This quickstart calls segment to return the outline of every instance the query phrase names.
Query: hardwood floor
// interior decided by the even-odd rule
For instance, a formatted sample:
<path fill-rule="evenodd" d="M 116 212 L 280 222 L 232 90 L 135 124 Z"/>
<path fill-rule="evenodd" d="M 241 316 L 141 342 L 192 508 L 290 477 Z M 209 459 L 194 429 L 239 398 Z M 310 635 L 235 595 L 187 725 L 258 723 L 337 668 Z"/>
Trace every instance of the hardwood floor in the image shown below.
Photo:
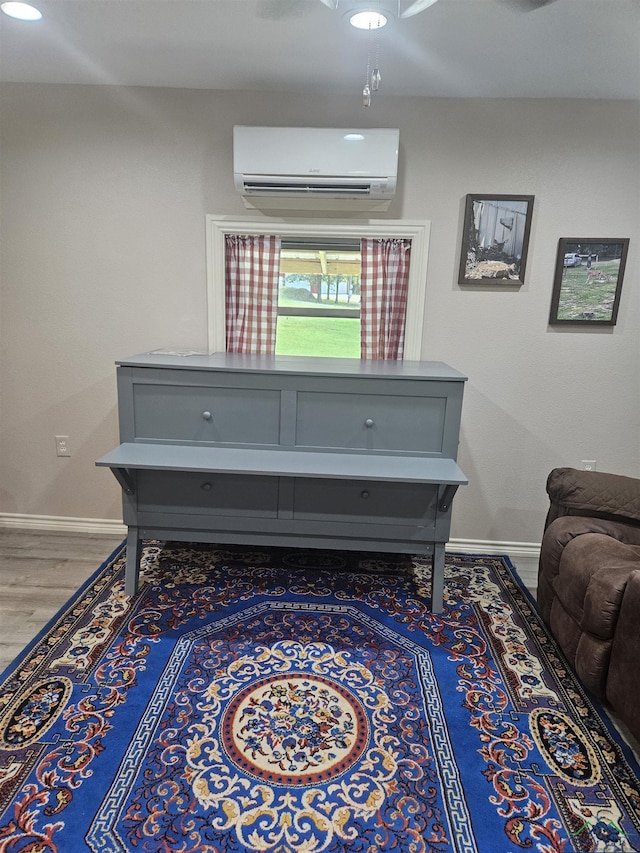
<path fill-rule="evenodd" d="M 76 534 L 17 530 L 0 530 L 0 674 L 4 670 L 80 587 L 110 555 L 123 539 L 117 535 Z M 511 561 L 534 595 L 536 590 L 531 585 L 535 577 L 535 559 L 518 557 Z M 614 721 L 636 754 L 640 757 L 640 745 L 634 741 L 624 727 Z"/>
<path fill-rule="evenodd" d="M 104 561 L 119 544 L 123 537 L 108 535 L 53 533 L 40 531 L 0 530 L 0 674 Z"/>

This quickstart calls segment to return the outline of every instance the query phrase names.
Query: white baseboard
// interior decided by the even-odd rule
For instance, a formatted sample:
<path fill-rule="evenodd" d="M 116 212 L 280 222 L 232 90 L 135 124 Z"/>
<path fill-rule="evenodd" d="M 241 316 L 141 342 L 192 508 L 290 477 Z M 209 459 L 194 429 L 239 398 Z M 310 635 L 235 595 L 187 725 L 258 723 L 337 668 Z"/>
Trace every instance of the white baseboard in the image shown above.
<path fill-rule="evenodd" d="M 481 541 L 458 539 L 450 539 L 445 550 L 450 553 L 505 555 L 509 557 L 515 567 L 520 578 L 529 591 L 534 593 L 537 586 L 538 562 L 540 554 L 540 543 Z"/>
<path fill-rule="evenodd" d="M 0 513 L 0 528 L 48 531 L 53 532 L 102 534 L 126 536 L 127 528 L 119 521 L 108 519 L 94 519 L 6 513 Z M 451 553 L 507 555 L 517 564 L 519 558 L 530 562 L 517 569 L 525 585 L 531 588 L 535 587 L 540 547 L 539 543 L 480 541 L 464 539 L 450 539 L 445 550 Z"/>
<path fill-rule="evenodd" d="M 11 529 L 35 530 L 55 532 L 104 534 L 118 535 L 122 537 L 126 536 L 127 527 L 117 520 L 50 516 L 7 513 L 0 513 L 0 528 Z"/>
<path fill-rule="evenodd" d="M 481 541 L 462 539 L 450 539 L 446 547 L 446 551 L 471 554 L 507 555 L 515 559 L 516 557 L 538 560 L 540 553 L 540 543 L 507 542 L 493 541 Z"/>

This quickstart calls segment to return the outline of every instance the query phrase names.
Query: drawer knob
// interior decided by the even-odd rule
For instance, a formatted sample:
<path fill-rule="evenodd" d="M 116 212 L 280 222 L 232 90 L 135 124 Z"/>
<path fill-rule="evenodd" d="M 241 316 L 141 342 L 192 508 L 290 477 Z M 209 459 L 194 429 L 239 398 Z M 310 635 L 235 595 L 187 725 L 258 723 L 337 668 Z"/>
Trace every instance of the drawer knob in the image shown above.
<path fill-rule="evenodd" d="M 370 497 L 370 493 L 368 490 L 364 490 L 360 493 L 360 497 L 363 499 L 367 499 Z"/>
<path fill-rule="evenodd" d="M 201 486 L 201 490 L 209 492 L 212 488 L 212 483 L 210 482 L 204 482 Z"/>
<path fill-rule="evenodd" d="M 212 420 L 212 413 L 209 411 L 204 411 L 202 414 L 202 418 L 208 421 Z"/>
<path fill-rule="evenodd" d="M 365 421 L 365 426 L 368 428 L 372 428 L 374 425 L 374 420 L 370 418 L 367 418 Z"/>

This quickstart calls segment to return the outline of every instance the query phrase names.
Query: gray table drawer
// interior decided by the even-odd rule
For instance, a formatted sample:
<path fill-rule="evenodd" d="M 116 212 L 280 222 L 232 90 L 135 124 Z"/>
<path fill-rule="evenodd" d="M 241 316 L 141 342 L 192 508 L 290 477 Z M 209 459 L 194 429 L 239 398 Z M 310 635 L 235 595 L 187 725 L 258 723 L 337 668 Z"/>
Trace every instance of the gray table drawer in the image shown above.
<path fill-rule="evenodd" d="M 437 489 L 435 485 L 320 479 L 297 479 L 294 484 L 293 519 L 335 522 L 353 522 L 379 524 L 408 524 L 422 526 L 432 526 L 435 522 L 437 507 Z M 331 527 L 329 523 L 327 531 L 330 536 Z"/>
<path fill-rule="evenodd" d="M 222 515 L 276 518 L 278 509 L 278 477 L 258 477 L 247 475 L 225 475 L 191 472 L 171 472 L 150 470 L 137 472 L 138 511 L 142 512 L 177 513 L 190 512 Z"/>
<path fill-rule="evenodd" d="M 410 451 L 442 453 L 447 400 L 445 396 L 414 396 L 308 392 L 297 393 L 296 444 L 300 446 L 382 450 Z"/>
<path fill-rule="evenodd" d="M 278 444 L 280 432 L 280 391 L 264 389 L 146 384 L 135 384 L 133 397 L 135 438 L 141 440 L 163 440 L 214 443 Z"/>

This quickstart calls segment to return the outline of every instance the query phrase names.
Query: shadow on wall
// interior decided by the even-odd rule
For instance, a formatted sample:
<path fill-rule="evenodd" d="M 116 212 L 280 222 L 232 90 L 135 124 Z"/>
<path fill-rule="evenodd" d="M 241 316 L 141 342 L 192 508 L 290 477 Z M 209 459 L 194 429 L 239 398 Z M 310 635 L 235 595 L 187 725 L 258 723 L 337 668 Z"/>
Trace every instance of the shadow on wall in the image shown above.
<path fill-rule="evenodd" d="M 458 463 L 469 479 L 469 485 L 458 491 L 453 506 L 451 537 L 491 542 L 540 543 L 548 503 L 545 488 L 548 472 L 560 463 L 553 447 L 539 439 L 531 429 L 468 382 L 463 406 Z M 486 495 L 501 495 L 500 503 L 491 503 Z M 480 457 L 476 447 L 486 448 Z"/>

